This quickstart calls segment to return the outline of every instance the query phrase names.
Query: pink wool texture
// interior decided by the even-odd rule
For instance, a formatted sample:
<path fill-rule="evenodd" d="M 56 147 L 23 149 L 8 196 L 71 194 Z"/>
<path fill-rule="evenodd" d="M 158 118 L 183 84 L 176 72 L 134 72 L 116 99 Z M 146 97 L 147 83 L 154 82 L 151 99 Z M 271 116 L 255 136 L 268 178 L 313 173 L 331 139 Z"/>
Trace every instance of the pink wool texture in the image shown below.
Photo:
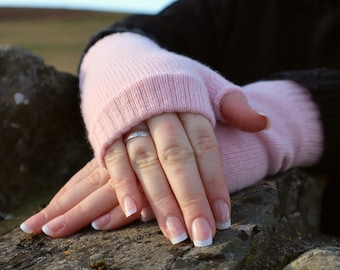
<path fill-rule="evenodd" d="M 249 186 L 266 176 L 295 167 L 311 166 L 317 162 L 322 154 L 323 137 L 318 108 L 311 99 L 307 90 L 294 82 L 288 81 L 270 81 L 258 82 L 241 87 L 235 85 L 227 80 L 211 69 L 189 58 L 175 54 L 159 47 L 156 43 L 141 35 L 130 33 L 118 33 L 106 37 L 96 43 L 84 57 L 80 71 L 81 107 L 88 134 L 88 138 L 101 165 L 105 166 L 104 157 L 108 147 L 130 129 L 150 117 L 167 112 L 189 112 L 201 114 L 209 119 L 215 130 L 220 147 L 225 174 L 230 192 L 234 192 Z M 253 133 L 242 132 L 224 123 L 220 111 L 219 105 L 222 98 L 233 91 L 240 91 L 246 96 L 250 105 L 257 111 L 266 114 L 271 120 L 271 126 L 269 130 Z"/>
<path fill-rule="evenodd" d="M 106 37 L 95 44 L 84 57 L 79 74 L 83 116 L 88 132 L 88 138 L 101 165 L 105 165 L 103 158 L 107 148 L 116 140 L 133 127 L 152 116 L 168 112 L 190 112 L 204 115 L 215 126 L 215 114 L 210 103 L 211 96 L 218 105 L 223 95 L 219 92 L 228 93 L 235 91 L 240 91 L 240 88 L 207 67 L 189 58 L 175 54 L 161 48 L 154 42 L 140 35 L 131 33 L 118 33 Z"/>
<path fill-rule="evenodd" d="M 291 81 L 265 81 L 254 83 L 247 85 L 242 88 L 252 108 L 268 116 L 271 121 L 270 129 L 254 133 L 246 133 L 224 124 L 218 122 L 215 128 L 215 132 L 220 146 L 225 175 L 228 183 L 229 192 L 234 192 L 250 186 L 267 176 L 282 172 L 294 167 L 308 167 L 314 165 L 321 158 L 323 146 L 323 137 L 322 126 L 320 120 L 320 114 L 317 106 L 311 99 L 307 90 L 296 83 Z"/>

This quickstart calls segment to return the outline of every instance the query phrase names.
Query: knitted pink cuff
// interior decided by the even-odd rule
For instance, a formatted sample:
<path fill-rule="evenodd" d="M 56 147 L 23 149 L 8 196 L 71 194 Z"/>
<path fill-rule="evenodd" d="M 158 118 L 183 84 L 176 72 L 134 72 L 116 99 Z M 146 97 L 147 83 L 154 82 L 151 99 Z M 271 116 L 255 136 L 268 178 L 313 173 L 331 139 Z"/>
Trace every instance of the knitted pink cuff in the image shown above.
<path fill-rule="evenodd" d="M 145 37 L 131 33 L 118 33 L 106 37 L 95 44 L 84 57 L 80 70 L 81 107 L 88 134 L 89 140 L 100 163 L 104 165 L 104 156 L 107 148 L 131 128 L 141 122 L 155 115 L 167 112 L 189 112 L 201 114 L 207 118 L 215 126 L 215 119 L 214 110 L 210 102 L 210 96 L 215 94 L 221 89 L 233 91 L 240 89 L 205 66 L 186 57 L 175 54 L 161 48 L 157 44 Z"/>
<path fill-rule="evenodd" d="M 224 169 L 230 192 L 234 192 L 250 186 L 265 177 L 295 167 L 305 167 L 314 165 L 321 157 L 323 149 L 323 138 L 322 125 L 319 119 L 319 111 L 317 106 L 311 99 L 308 91 L 296 83 L 291 81 L 266 81 L 246 85 L 243 89 L 251 106 L 256 110 L 265 114 L 271 119 L 271 126 L 269 130 L 256 133 L 246 133 L 229 126 L 217 123 L 215 130 L 220 146 Z"/>

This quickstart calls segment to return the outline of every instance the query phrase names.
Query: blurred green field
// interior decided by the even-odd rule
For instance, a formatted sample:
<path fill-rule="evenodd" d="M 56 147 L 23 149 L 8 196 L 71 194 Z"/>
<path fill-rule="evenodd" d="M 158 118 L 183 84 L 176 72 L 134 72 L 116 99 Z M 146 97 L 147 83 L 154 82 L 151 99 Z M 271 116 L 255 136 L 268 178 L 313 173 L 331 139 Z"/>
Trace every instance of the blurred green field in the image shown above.
<path fill-rule="evenodd" d="M 46 64 L 55 66 L 59 71 L 66 71 L 76 75 L 77 68 L 82 51 L 91 35 L 108 25 L 122 18 L 125 14 L 84 11 L 63 10 L 41 9 L 22 9 L 0 8 L 0 45 L 7 44 L 13 44 L 27 49 L 44 58 Z"/>

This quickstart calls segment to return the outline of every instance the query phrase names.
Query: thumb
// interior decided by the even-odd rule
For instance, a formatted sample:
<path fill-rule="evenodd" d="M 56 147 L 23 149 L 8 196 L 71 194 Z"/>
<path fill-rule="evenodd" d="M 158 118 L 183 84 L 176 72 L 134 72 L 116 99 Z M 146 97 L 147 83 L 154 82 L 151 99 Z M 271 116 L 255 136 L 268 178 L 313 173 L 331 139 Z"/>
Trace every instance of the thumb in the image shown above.
<path fill-rule="evenodd" d="M 256 132 L 270 128 L 270 120 L 268 117 L 253 110 L 248 103 L 247 98 L 240 92 L 233 92 L 228 94 L 221 99 L 220 106 L 220 110 L 223 117 L 230 125 L 239 129 L 246 132 Z"/>

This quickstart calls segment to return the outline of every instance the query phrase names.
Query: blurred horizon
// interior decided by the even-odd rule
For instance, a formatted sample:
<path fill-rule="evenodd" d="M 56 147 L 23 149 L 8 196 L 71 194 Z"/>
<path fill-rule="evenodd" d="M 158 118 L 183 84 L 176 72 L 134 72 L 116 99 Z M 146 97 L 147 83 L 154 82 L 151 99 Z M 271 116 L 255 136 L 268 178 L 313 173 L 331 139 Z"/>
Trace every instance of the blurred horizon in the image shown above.
<path fill-rule="evenodd" d="M 171 3 L 177 0 L 149 0 L 145 1 L 137 0 L 99 0 L 95 1 L 85 0 L 57 0 L 44 1 L 34 0 L 0 0 L 0 8 L 40 8 L 63 9 L 83 10 L 98 11 L 113 12 L 136 13 L 150 13 L 148 14 L 156 13 L 160 11 Z"/>

